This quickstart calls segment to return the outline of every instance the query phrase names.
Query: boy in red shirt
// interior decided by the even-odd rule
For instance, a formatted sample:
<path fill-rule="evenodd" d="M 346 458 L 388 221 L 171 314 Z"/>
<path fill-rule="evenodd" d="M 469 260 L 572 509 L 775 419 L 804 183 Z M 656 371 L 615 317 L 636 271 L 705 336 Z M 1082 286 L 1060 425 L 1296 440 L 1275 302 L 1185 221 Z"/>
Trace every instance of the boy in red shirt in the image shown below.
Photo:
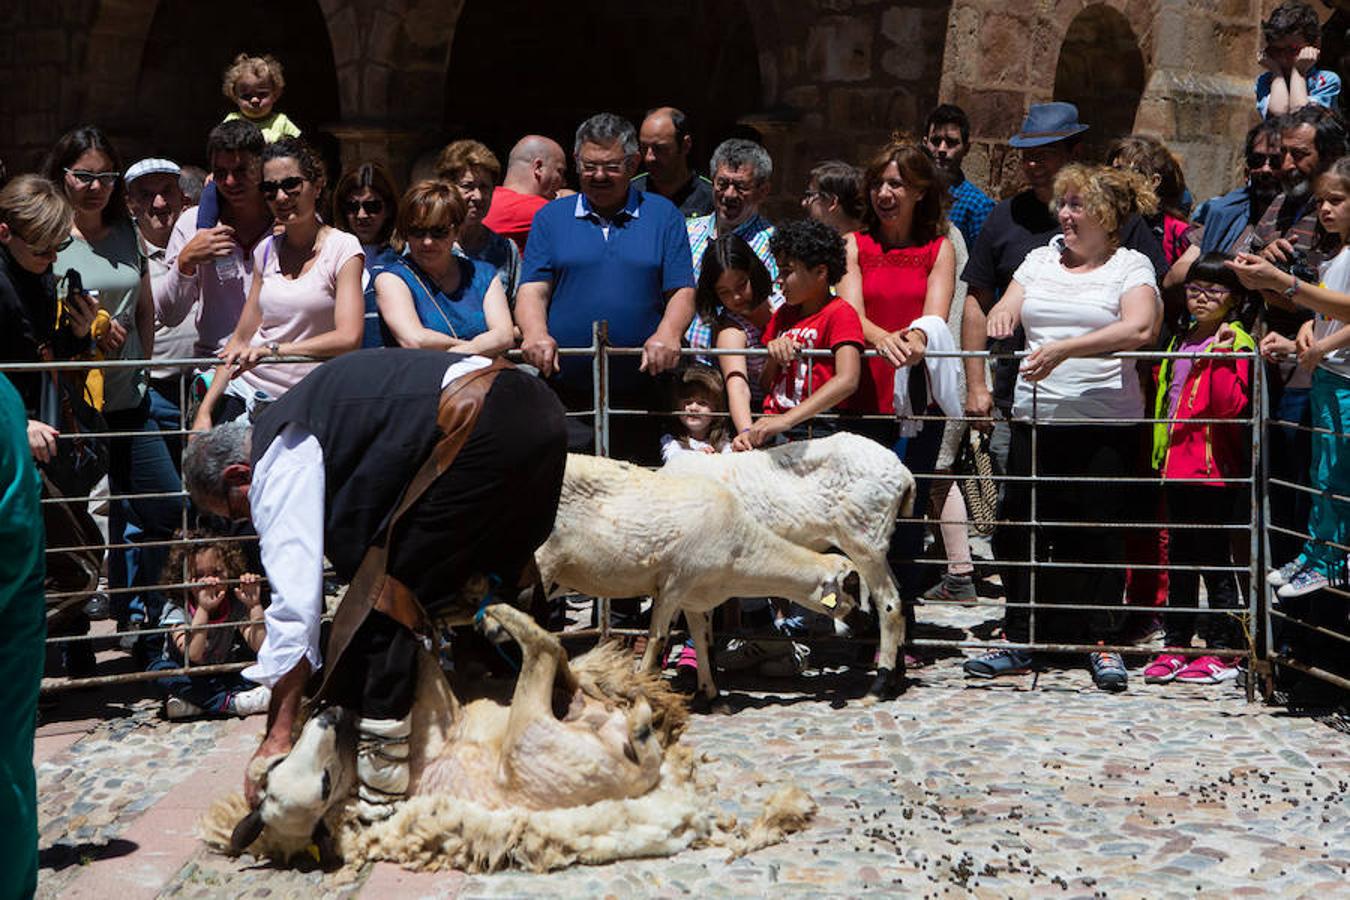
<path fill-rule="evenodd" d="M 831 286 L 841 279 L 846 266 L 844 241 L 836 231 L 823 223 L 807 220 L 788 223 L 777 229 L 768 244 L 779 265 L 778 285 L 786 302 L 773 314 L 762 335 L 769 355 L 761 377 L 767 394 L 762 407 L 765 414 L 735 438 L 733 448 L 744 451 L 771 443 L 773 438 L 836 406 L 857 391 L 864 340 L 860 318 L 852 306 L 832 292 Z M 798 350 L 831 349 L 831 357 L 797 357 Z"/>

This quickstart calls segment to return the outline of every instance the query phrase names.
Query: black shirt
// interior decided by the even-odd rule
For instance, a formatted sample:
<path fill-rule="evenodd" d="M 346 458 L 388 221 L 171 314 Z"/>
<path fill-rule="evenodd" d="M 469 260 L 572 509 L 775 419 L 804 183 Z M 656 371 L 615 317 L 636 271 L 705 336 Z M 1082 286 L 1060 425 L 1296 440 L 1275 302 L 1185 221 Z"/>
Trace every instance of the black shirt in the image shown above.
<path fill-rule="evenodd" d="M 89 349 L 89 338 L 77 338 L 66 328 L 57 328 L 56 280 L 50 269 L 41 275 L 33 274 L 18 264 L 5 247 L 0 247 L 0 360 L 7 362 L 38 362 L 44 359 L 43 351 L 48 348 L 52 359 L 70 359 Z M 37 418 L 41 397 L 42 378 L 37 372 L 11 372 L 8 376 L 22 398 L 29 418 Z"/>
<path fill-rule="evenodd" d="M 970 252 L 969 259 L 961 276 L 970 289 L 991 290 L 996 298 L 1005 291 L 1015 272 L 1029 252 L 1048 243 L 1060 230 L 1058 220 L 1047 205 L 1038 200 L 1032 190 L 1028 189 L 998 204 L 991 212 Z M 1153 263 L 1160 288 L 1169 267 L 1161 245 L 1142 217 L 1134 214 L 1121 229 L 1120 245 L 1141 252 Z M 1011 408 L 1018 364 L 1014 360 L 995 361 L 993 395 L 997 406 L 1006 409 Z M 1026 342 L 1020 326 L 1010 339 L 989 341 L 989 350 L 997 352 L 1011 352 L 1022 349 Z"/>
<path fill-rule="evenodd" d="M 704 216 L 712 213 L 714 209 L 713 195 L 711 182 L 705 177 L 693 172 L 688 182 L 668 198 L 680 211 L 685 218 Z M 636 176 L 631 183 L 634 188 L 644 192 L 648 190 L 648 173 L 644 172 Z"/>

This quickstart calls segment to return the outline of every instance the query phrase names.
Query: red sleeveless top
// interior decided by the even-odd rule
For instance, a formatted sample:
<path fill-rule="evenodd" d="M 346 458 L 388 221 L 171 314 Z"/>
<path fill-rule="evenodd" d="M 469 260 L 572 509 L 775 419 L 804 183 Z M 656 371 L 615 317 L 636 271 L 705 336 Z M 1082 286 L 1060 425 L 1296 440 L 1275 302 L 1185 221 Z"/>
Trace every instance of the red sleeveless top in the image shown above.
<path fill-rule="evenodd" d="M 885 250 L 869 232 L 855 232 L 858 262 L 861 273 L 864 311 L 870 321 L 889 332 L 905 328 L 921 316 L 927 291 L 927 281 L 946 236 L 940 236 L 923 245 Z M 863 413 L 894 413 L 894 381 L 896 369 L 883 358 L 865 358 L 858 390 L 851 399 L 850 408 Z"/>

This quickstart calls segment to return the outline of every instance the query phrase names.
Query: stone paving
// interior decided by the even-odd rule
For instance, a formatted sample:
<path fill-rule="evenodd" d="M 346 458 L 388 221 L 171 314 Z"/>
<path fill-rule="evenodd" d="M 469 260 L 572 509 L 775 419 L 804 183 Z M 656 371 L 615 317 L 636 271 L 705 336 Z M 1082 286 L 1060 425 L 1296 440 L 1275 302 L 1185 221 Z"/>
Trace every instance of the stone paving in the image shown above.
<path fill-rule="evenodd" d="M 126 700 L 119 716 L 43 724 L 39 738 L 42 868 L 38 896 L 347 897 L 678 896 L 852 896 L 864 893 L 976 897 L 1350 896 L 1350 745 L 1344 732 L 1318 720 L 1247 702 L 1235 686 L 1147 686 L 1134 666 L 1129 692 L 1114 696 L 1095 691 L 1085 670 L 1055 670 L 995 682 L 966 682 L 953 658 L 914 673 L 910 692 L 896 701 L 868 707 L 850 699 L 865 683 L 835 670 L 786 681 L 720 679 L 727 701 L 722 711 L 694 718 L 685 740 L 704 754 L 726 809 L 747 816 L 782 782 L 797 782 L 819 802 L 820 814 L 808 829 L 782 844 L 729 863 L 721 849 L 549 874 L 419 875 L 382 864 L 342 876 L 280 870 L 215 856 L 189 839 L 191 812 L 237 784 L 241 765 L 261 731 L 261 720 L 162 723 L 152 701 Z M 923 617 L 965 631 L 987 617 L 977 611 L 953 610 Z"/>

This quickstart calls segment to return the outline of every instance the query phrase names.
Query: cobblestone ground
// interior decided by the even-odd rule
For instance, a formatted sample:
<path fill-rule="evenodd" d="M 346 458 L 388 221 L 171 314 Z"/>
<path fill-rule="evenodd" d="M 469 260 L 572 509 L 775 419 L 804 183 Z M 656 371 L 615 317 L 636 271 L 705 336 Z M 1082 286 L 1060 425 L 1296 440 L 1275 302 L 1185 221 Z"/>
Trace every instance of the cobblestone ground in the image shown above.
<path fill-rule="evenodd" d="M 869 707 L 847 698 L 865 685 L 836 671 L 785 681 L 721 679 L 728 700 L 723 712 L 695 717 L 685 739 L 707 757 L 727 809 L 749 816 L 777 785 L 795 781 L 820 803 L 819 815 L 808 829 L 781 844 L 728 864 L 724 851 L 692 851 L 671 859 L 579 868 L 547 875 L 410 875 L 385 864 L 342 878 L 311 872 L 280 871 L 211 855 L 190 839 L 187 808 L 233 788 L 260 721 L 163 724 L 148 700 L 124 704 L 119 718 L 48 724 L 40 730 L 41 896 L 334 897 L 672 896 L 689 893 L 718 896 L 849 896 L 865 893 L 977 897 L 1344 896 L 1350 892 L 1350 749 L 1346 734 L 1323 721 L 1249 703 L 1235 686 L 1147 686 L 1135 666 L 1126 695 L 1097 693 L 1084 670 L 1054 670 L 993 683 L 964 681 L 956 658 L 920 670 L 905 697 Z M 961 610 L 936 615 L 948 628 L 966 630 L 986 616 Z M 87 730 L 72 743 L 71 726 Z"/>

